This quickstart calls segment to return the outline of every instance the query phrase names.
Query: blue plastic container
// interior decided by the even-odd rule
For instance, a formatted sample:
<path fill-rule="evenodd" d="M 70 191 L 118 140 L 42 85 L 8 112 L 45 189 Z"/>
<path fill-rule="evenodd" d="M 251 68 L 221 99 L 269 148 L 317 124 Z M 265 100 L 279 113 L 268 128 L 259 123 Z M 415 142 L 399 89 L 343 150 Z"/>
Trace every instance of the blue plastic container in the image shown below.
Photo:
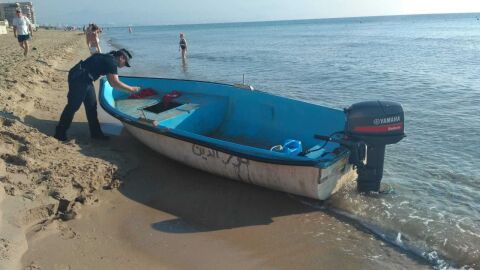
<path fill-rule="evenodd" d="M 292 139 L 288 139 L 284 142 L 283 147 L 283 152 L 288 155 L 297 155 L 302 152 L 302 145 L 301 141 Z"/>

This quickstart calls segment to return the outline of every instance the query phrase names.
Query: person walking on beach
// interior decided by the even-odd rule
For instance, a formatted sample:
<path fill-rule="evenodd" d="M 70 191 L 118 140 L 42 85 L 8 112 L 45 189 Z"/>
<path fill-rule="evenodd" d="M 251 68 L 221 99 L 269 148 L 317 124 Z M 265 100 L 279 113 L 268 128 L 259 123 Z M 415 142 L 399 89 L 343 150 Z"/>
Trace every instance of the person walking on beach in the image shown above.
<path fill-rule="evenodd" d="M 24 49 L 24 56 L 27 56 L 29 49 L 28 39 L 33 36 L 32 24 L 28 17 L 24 16 L 22 13 L 21 9 L 16 9 L 16 16 L 13 20 L 12 22 L 14 35 L 17 39 L 19 43 L 20 47 Z"/>
<path fill-rule="evenodd" d="M 99 44 L 99 38 L 100 28 L 95 24 L 90 24 L 90 25 L 87 29 L 86 36 L 86 40 L 88 48 L 89 48 L 90 54 L 101 53 L 101 50 Z"/>
<path fill-rule="evenodd" d="M 80 62 L 70 69 L 68 76 L 68 83 L 69 89 L 67 97 L 68 101 L 61 115 L 60 120 L 56 128 L 54 137 L 62 142 L 67 140 L 66 133 L 72 122 L 74 115 L 83 102 L 85 107 L 91 138 L 95 139 L 104 140 L 110 139 L 102 132 L 97 115 L 97 101 L 93 82 L 97 80 L 101 75 L 106 75 L 108 81 L 112 87 L 130 92 L 134 92 L 139 91 L 140 87 L 130 86 L 120 81 L 117 72 L 117 68 L 130 67 L 129 61 L 132 57 L 130 53 L 125 49 L 121 49 L 107 54 L 97 53 Z"/>
<path fill-rule="evenodd" d="M 181 50 L 181 56 L 184 61 L 186 59 L 187 47 L 187 42 L 185 38 L 183 33 L 180 33 L 179 50 Z"/>

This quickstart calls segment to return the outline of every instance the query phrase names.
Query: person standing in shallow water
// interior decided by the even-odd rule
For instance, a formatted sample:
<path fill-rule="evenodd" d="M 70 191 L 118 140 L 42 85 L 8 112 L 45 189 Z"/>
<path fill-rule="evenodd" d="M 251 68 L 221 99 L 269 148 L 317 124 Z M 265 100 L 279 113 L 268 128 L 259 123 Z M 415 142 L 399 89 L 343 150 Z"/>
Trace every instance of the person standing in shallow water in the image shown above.
<path fill-rule="evenodd" d="M 24 56 L 27 56 L 29 49 L 28 38 L 33 37 L 32 24 L 28 18 L 22 14 L 22 13 L 21 9 L 17 9 L 16 12 L 16 16 L 13 20 L 12 22 L 13 30 L 14 35 L 17 39 L 21 48 L 24 49 Z"/>
<path fill-rule="evenodd" d="M 187 47 L 187 42 L 185 38 L 183 33 L 180 33 L 179 50 L 181 50 L 181 56 L 184 61 L 186 59 Z"/>
<path fill-rule="evenodd" d="M 56 128 L 54 137 L 62 142 L 67 140 L 66 133 L 70 126 L 75 113 L 80 107 L 82 103 L 84 104 L 90 132 L 90 135 L 93 139 L 106 140 L 110 138 L 102 132 L 97 114 L 97 101 L 93 82 L 97 80 L 101 75 L 106 75 L 108 81 L 112 87 L 130 92 L 135 92 L 139 90 L 139 87 L 130 86 L 120 81 L 118 77 L 117 68 L 130 67 L 129 61 L 132 57 L 130 53 L 125 49 L 111 52 L 107 54 L 97 53 L 92 55 L 85 60 L 80 62 L 70 69 L 68 76 L 69 91 L 67 96 L 68 102 L 61 115 L 60 120 Z"/>

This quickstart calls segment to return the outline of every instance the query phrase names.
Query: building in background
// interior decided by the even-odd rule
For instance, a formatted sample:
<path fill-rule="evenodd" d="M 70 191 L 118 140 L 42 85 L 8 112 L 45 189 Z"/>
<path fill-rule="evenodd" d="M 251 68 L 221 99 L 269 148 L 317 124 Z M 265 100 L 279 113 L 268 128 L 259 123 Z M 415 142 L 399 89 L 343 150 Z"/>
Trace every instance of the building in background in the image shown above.
<path fill-rule="evenodd" d="M 0 19 L 0 35 L 5 34 L 7 34 L 8 21 L 5 21 Z"/>
<path fill-rule="evenodd" d="M 0 3 L 0 20 L 4 20 L 8 21 L 9 25 L 11 25 L 13 19 L 16 15 L 15 13 L 17 8 L 21 8 L 23 15 L 24 15 L 29 18 L 32 23 L 32 24 L 36 25 L 36 21 L 35 14 L 32 2 L 16 2 L 14 3 Z"/>

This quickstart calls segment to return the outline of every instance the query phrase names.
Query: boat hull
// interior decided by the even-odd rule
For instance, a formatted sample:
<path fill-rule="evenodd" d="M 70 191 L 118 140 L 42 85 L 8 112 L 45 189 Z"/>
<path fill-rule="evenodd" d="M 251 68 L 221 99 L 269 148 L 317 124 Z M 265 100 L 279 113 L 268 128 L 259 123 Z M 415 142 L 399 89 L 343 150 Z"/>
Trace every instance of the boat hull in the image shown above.
<path fill-rule="evenodd" d="M 356 172 L 348 162 L 348 155 L 325 168 L 314 166 L 302 166 L 270 163 L 249 159 L 198 144 L 148 130 L 123 122 L 127 130 L 140 141 L 157 152 L 163 155 L 195 168 L 236 180 L 257 185 L 276 190 L 320 200 L 325 200 L 343 186 L 346 182 L 355 180 L 357 176 Z"/>

